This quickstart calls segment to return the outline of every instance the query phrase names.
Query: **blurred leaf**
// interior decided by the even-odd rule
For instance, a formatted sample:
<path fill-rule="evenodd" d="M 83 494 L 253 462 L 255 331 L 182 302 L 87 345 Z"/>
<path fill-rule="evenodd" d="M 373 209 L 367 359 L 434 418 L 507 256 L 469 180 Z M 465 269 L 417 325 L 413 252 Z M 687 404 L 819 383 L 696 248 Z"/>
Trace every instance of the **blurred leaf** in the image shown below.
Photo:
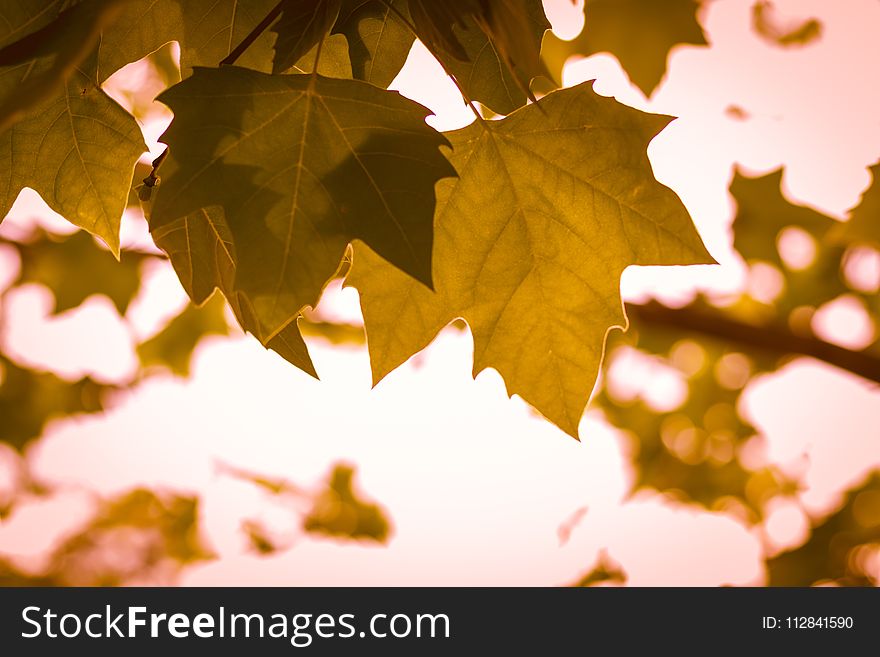
<path fill-rule="evenodd" d="M 595 567 L 570 586 L 577 587 L 590 587 L 599 584 L 611 583 L 612 584 L 625 584 L 627 580 L 627 575 L 620 565 L 611 559 L 606 550 L 602 550 Z"/>
<path fill-rule="evenodd" d="M 555 80 L 561 82 L 562 67 L 566 60 L 577 55 L 585 57 L 602 52 L 609 52 L 617 58 L 631 80 L 647 96 L 651 95 L 666 73 L 668 55 L 677 44 L 708 45 L 695 15 L 700 5 L 696 0 L 585 0 L 585 25 L 580 35 L 570 42 L 549 34 L 545 44 L 545 59 L 552 68 Z"/>
<path fill-rule="evenodd" d="M 795 549 L 783 553 L 767 561 L 769 586 L 810 586 L 819 582 L 829 581 L 842 586 L 874 586 L 878 584 L 875 572 L 871 572 L 869 565 L 870 559 L 880 554 L 880 475 L 876 471 L 861 485 L 848 492 L 839 509 L 815 525 L 807 542 Z"/>
<path fill-rule="evenodd" d="M 434 255 L 435 294 L 359 245 L 347 283 L 360 291 L 374 383 L 426 346 L 447 323 L 460 317 L 469 322 L 475 338 L 474 375 L 490 366 L 502 373 L 510 394 L 517 393 L 573 437 L 596 379 L 608 330 L 626 324 L 618 289 L 621 271 L 631 264 L 687 264 L 712 262 L 678 196 L 655 180 L 644 149 L 669 119 L 646 114 L 597 95 L 587 83 L 551 94 L 504 119 L 475 124 L 448 134 L 454 148 L 451 159 L 461 177 L 438 184 L 437 233 Z"/>
<path fill-rule="evenodd" d="M 22 188 L 29 187 L 37 191 L 50 207 L 72 223 L 100 237 L 116 255 L 119 251 L 119 225 L 130 187 L 135 162 L 146 149 L 140 130 L 134 118 L 97 87 L 95 80 L 84 72 L 90 67 L 84 61 L 81 66 L 71 70 L 63 89 L 55 89 L 55 84 L 44 87 L 52 90 L 11 127 L 0 129 L 0 220 L 5 217 Z M 44 28 L 57 9 L 58 4 L 27 3 L 27 9 L 17 3 L 5 3 L 0 24 L 0 45 L 24 36 L 27 30 Z M 18 96 L 23 84 L 33 75 L 32 66 L 41 67 L 40 61 L 32 64 L 27 62 L 0 67 L 0 103 Z"/>
<path fill-rule="evenodd" d="M 337 21 L 332 31 L 344 35 L 347 41 L 353 75 L 357 79 L 385 88 L 393 81 L 405 63 L 414 39 L 412 32 L 388 5 L 378 0 L 343 0 Z M 402 0 L 392 0 L 390 4 L 399 12 L 406 14 L 406 2 Z"/>
<path fill-rule="evenodd" d="M 361 345 L 365 344 L 364 326 L 327 321 L 318 321 L 310 319 L 300 319 L 299 327 L 303 335 L 322 338 L 335 345 Z"/>
<path fill-rule="evenodd" d="M 183 566 L 215 557 L 204 545 L 199 535 L 197 498 L 171 494 L 160 494 L 144 489 L 136 489 L 101 503 L 93 518 L 54 550 L 44 571 L 34 574 L 23 572 L 7 562 L 0 561 L 0 586 L 116 586 L 134 584 L 167 585 L 173 582 Z"/>
<path fill-rule="evenodd" d="M 94 294 L 104 295 L 112 301 L 120 315 L 124 316 L 131 301 L 138 291 L 141 283 L 140 273 L 142 262 L 155 256 L 134 251 L 122 251 L 119 262 L 115 260 L 109 252 L 97 245 L 89 234 L 79 231 L 69 236 L 56 236 L 39 230 L 31 241 L 11 243 L 19 252 L 21 263 L 20 273 L 14 284 L 19 285 L 33 283 L 44 285 L 52 292 L 55 299 L 54 313 L 58 314 L 77 307 Z"/>
<path fill-rule="evenodd" d="M 375 503 L 363 501 L 353 488 L 354 469 L 348 465 L 337 464 L 327 480 L 327 488 L 316 496 L 313 507 L 303 521 L 303 527 L 306 532 L 350 539 L 365 539 L 383 543 L 387 542 L 390 532 L 390 523 L 383 509 Z"/>
<path fill-rule="evenodd" d="M 431 284 L 431 250 L 433 235 L 434 182 L 455 173 L 438 148 L 447 141 L 423 121 L 428 110 L 396 93 L 380 90 L 363 82 L 302 75 L 269 76 L 235 67 L 196 70 L 193 76 L 159 96 L 176 114 L 162 139 L 170 145 L 170 155 L 163 167 L 163 182 L 155 196 L 150 220 L 153 232 L 202 207 L 222 205 L 235 249 L 235 291 L 249 299 L 259 337 L 265 345 L 307 306 L 315 306 L 324 286 L 332 279 L 351 240 L 362 239 L 395 264 L 427 285 Z M 215 155 L 223 143 L 222 157 Z"/>
<path fill-rule="evenodd" d="M 862 196 L 860 202 L 851 212 L 850 219 L 846 222 L 835 226 L 828 234 L 829 239 L 835 244 L 866 244 L 880 250 L 880 184 L 876 184 L 880 177 L 880 163 L 871 167 L 872 183 Z"/>
<path fill-rule="evenodd" d="M 168 368 L 175 374 L 182 377 L 189 377 L 191 359 L 196 348 L 203 338 L 212 335 L 227 335 L 229 330 L 224 313 L 225 303 L 222 295 L 216 295 L 200 307 L 189 303 L 184 310 L 170 321 L 159 333 L 138 346 L 137 352 L 143 367 L 159 366 Z"/>
<path fill-rule="evenodd" d="M 31 441 L 39 437 L 48 421 L 52 419 L 82 413 L 94 413 L 104 410 L 102 399 L 104 392 L 115 388 L 97 382 L 90 378 L 84 378 L 72 383 L 65 381 L 50 373 L 38 372 L 18 366 L 0 353 L 0 440 L 20 451 Z"/>
<path fill-rule="evenodd" d="M 759 0 L 752 6 L 752 25 L 755 32 L 765 40 L 773 44 L 783 47 L 806 46 L 820 38 L 822 31 L 822 25 L 817 19 L 813 18 L 794 24 L 782 24 L 774 14 L 773 3 L 768 0 Z"/>
<path fill-rule="evenodd" d="M 275 54 L 273 60 L 272 73 L 281 73 L 288 70 L 307 53 L 321 42 L 334 24 L 340 11 L 341 0 L 284 0 L 280 17 L 271 29 L 277 36 L 274 46 Z"/>

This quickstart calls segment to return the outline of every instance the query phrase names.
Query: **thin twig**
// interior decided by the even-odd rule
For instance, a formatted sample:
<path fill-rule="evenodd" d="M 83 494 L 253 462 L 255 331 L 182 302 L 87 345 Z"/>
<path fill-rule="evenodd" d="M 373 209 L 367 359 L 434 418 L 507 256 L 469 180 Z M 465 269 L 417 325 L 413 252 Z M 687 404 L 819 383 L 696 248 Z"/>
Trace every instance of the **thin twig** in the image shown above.
<path fill-rule="evenodd" d="M 232 65 L 275 20 L 279 16 L 286 1 L 287 0 L 281 0 L 247 36 L 243 39 L 239 45 L 226 56 L 219 64 L 219 66 L 225 66 Z"/>

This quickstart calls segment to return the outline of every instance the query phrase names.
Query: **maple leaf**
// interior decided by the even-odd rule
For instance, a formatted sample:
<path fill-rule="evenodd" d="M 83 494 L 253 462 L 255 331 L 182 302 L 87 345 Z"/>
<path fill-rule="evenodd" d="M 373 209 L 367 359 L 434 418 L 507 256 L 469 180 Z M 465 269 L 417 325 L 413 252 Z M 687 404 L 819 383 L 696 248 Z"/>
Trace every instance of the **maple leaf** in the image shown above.
<path fill-rule="evenodd" d="M 205 207 L 222 205 L 236 251 L 235 291 L 247 295 L 261 333 L 270 339 L 306 306 L 315 306 L 324 286 L 336 272 L 349 242 L 360 238 L 395 265 L 430 286 L 435 181 L 456 174 L 438 148 L 447 140 L 424 122 L 428 110 L 394 92 L 385 91 L 359 81 L 300 75 L 272 76 L 236 67 L 217 69 L 195 69 L 193 76 L 160 95 L 176 116 L 161 139 L 170 146 L 170 155 L 163 166 L 163 183 L 156 194 L 151 219 L 153 230 Z"/>
<path fill-rule="evenodd" d="M 271 30 L 278 35 L 274 45 L 275 53 L 272 70 L 273 73 L 280 73 L 288 70 L 321 41 L 335 23 L 340 10 L 341 0 L 314 0 L 310 2 L 299 0 L 288 0 L 282 4 L 280 17 Z"/>
<path fill-rule="evenodd" d="M 50 207 L 72 223 L 101 238 L 118 255 L 120 218 L 125 207 L 135 162 L 146 149 L 136 120 L 99 89 L 87 71 L 92 68 L 91 57 L 64 75 L 66 84 L 47 83 L 48 92 L 31 107 L 21 110 L 20 115 L 12 125 L 0 130 L 0 219 L 5 217 L 22 188 L 29 187 L 37 191 Z M 21 41 L 22 36 L 52 24 L 57 5 L 42 7 L 32 2 L 27 8 L 3 4 L 0 25 L 0 45 Z M 33 53 L 38 58 L 0 67 L 0 104 L 16 96 L 30 75 L 51 65 L 52 57 L 41 56 L 43 45 Z"/>
<path fill-rule="evenodd" d="M 617 58 L 631 80 L 649 97 L 665 75 L 668 55 L 671 49 L 678 44 L 707 45 L 706 39 L 695 15 L 700 3 L 696 0 L 585 0 L 585 24 L 581 34 L 572 41 L 563 41 L 551 35 L 545 45 L 545 58 L 556 63 L 555 79 L 561 82 L 561 66 L 572 55 L 588 56 L 602 52 L 609 52 Z"/>
<path fill-rule="evenodd" d="M 851 211 L 849 220 L 833 228 L 828 235 L 828 239 L 834 243 L 857 244 L 866 244 L 880 249 L 880 185 L 876 184 L 880 177 L 880 164 L 870 167 L 873 183 L 864 193 L 858 205 Z"/>
<path fill-rule="evenodd" d="M 221 208 L 213 207 L 199 210 L 162 227 L 152 229 L 152 235 L 157 246 L 167 253 L 180 281 L 194 303 L 198 305 L 204 304 L 217 288 L 223 293 L 243 330 L 250 332 L 266 347 L 274 350 L 289 362 L 314 377 L 318 377 L 297 324 L 297 314 L 275 335 L 268 335 L 257 322 L 246 295 L 234 291 L 236 265 L 234 245 Z"/>
<path fill-rule="evenodd" d="M 348 44 L 353 77 L 386 88 L 398 74 L 405 63 L 415 37 L 412 32 L 396 13 L 406 14 L 406 2 L 402 0 L 392 0 L 389 4 L 378 0 L 343 0 L 337 21 L 332 32 L 344 35 Z"/>
<path fill-rule="evenodd" d="M 461 178 L 438 184 L 434 270 L 435 293 L 383 262 L 367 249 L 357 246 L 347 283 L 359 289 L 375 383 L 427 344 L 447 323 L 459 317 L 466 319 L 475 337 L 474 374 L 489 366 L 499 370 L 511 394 L 517 393 L 573 437 L 597 376 L 607 331 L 627 324 L 619 294 L 619 275 L 630 264 L 693 264 L 713 262 L 703 246 L 682 203 L 674 192 L 655 181 L 646 153 L 647 144 L 670 118 L 646 114 L 597 95 L 588 83 L 551 94 L 499 121 L 481 122 L 448 134 L 453 146 L 451 160 Z"/>

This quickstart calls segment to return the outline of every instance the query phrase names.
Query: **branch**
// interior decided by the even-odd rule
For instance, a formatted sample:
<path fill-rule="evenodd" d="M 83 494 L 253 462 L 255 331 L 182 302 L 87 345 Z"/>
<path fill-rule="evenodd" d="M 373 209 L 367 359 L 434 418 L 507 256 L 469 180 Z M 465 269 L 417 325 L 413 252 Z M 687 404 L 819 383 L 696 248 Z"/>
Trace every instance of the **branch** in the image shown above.
<path fill-rule="evenodd" d="M 665 306 L 655 301 L 644 304 L 626 303 L 627 315 L 636 323 L 658 325 L 685 331 L 694 331 L 720 340 L 738 344 L 773 355 L 795 354 L 812 357 L 880 384 L 880 356 L 869 353 L 849 350 L 813 337 L 796 334 L 784 325 L 777 323 L 757 325 L 734 319 L 720 311 L 687 307 L 675 309 Z"/>

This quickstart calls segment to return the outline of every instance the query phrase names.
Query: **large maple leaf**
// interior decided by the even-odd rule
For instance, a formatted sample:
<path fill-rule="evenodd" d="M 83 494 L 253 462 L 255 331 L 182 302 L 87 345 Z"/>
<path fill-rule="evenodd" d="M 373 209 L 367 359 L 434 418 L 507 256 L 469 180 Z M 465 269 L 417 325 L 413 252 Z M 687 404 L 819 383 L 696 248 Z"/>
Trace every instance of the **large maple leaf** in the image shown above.
<path fill-rule="evenodd" d="M 264 341 L 276 336 L 306 306 L 315 306 L 324 286 L 336 273 L 348 244 L 359 238 L 398 267 L 430 286 L 436 180 L 456 173 L 439 149 L 447 140 L 424 122 L 429 110 L 393 92 L 384 91 L 363 82 L 304 75 L 273 76 L 235 67 L 195 70 L 193 76 L 162 94 L 159 99 L 171 107 L 176 117 L 161 139 L 170 146 L 170 155 L 163 166 L 163 181 L 154 202 L 150 224 L 154 230 L 205 207 L 222 206 L 236 252 L 234 291 L 246 295 Z"/>
<path fill-rule="evenodd" d="M 668 117 L 646 114 L 597 95 L 588 84 L 553 93 L 499 121 L 484 122 L 447 134 L 454 148 L 451 159 L 461 178 L 439 184 L 434 261 L 435 293 L 384 262 L 366 248 L 357 247 L 348 283 L 360 291 L 375 383 L 430 342 L 439 330 L 458 317 L 466 319 L 474 335 L 474 374 L 491 366 L 501 373 L 511 394 L 517 393 L 570 435 L 577 436 L 578 423 L 597 377 L 608 330 L 627 325 L 619 292 L 619 276 L 628 265 L 696 264 L 713 262 L 696 232 L 687 211 L 675 193 L 655 180 L 646 152 L 647 143 L 669 122 Z"/>

